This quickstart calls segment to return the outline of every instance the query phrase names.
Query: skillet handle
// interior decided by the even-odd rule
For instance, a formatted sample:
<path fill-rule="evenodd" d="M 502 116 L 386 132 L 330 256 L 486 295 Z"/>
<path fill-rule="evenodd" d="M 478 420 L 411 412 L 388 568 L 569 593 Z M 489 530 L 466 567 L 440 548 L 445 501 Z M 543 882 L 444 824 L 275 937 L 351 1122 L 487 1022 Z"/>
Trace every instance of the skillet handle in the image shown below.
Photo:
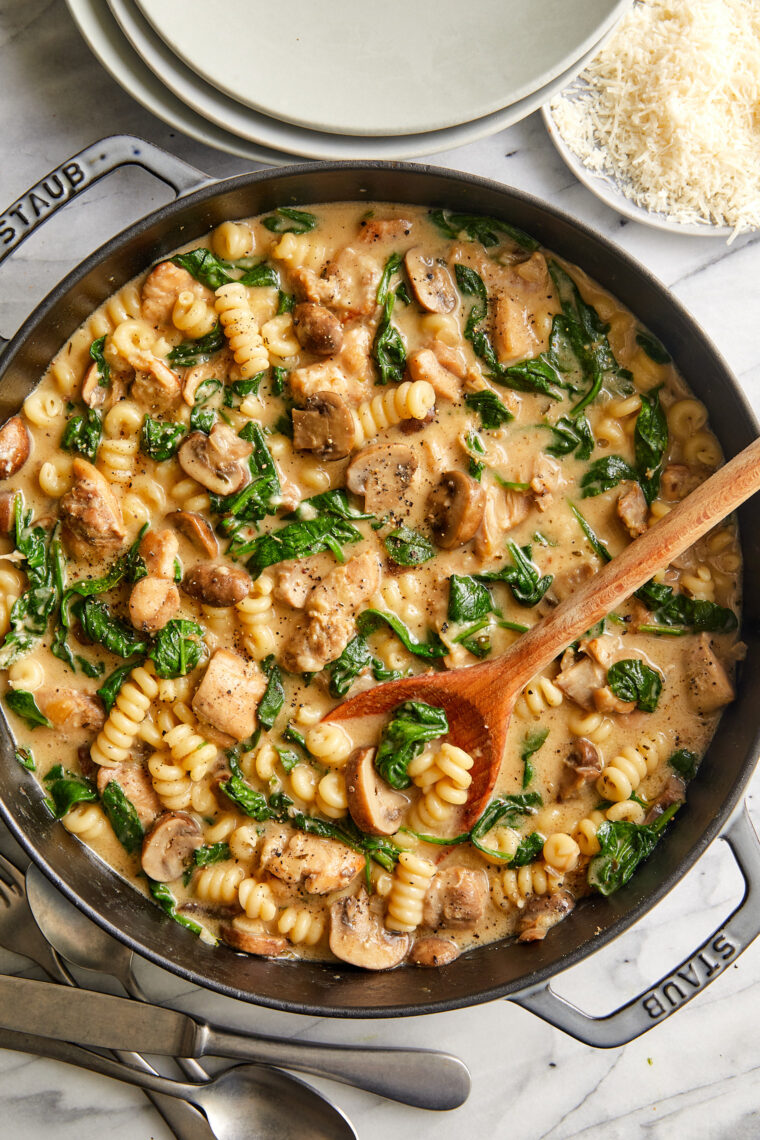
<path fill-rule="evenodd" d="M 608 1015 L 593 1018 L 559 996 L 546 984 L 509 999 L 580 1041 L 597 1048 L 611 1048 L 627 1044 L 663 1021 L 700 992 L 739 957 L 760 932 L 760 843 L 744 804 L 734 816 L 722 837 L 728 842 L 745 880 L 745 894 L 739 905 L 722 925 L 717 929 L 691 954 L 652 987 Z"/>
<path fill-rule="evenodd" d="M 31 188 L 0 215 L 0 264 L 38 228 L 74 197 L 112 171 L 126 165 L 138 165 L 167 184 L 180 196 L 211 182 L 211 178 L 187 163 L 147 141 L 128 135 L 114 135 L 95 142 L 69 158 Z"/>

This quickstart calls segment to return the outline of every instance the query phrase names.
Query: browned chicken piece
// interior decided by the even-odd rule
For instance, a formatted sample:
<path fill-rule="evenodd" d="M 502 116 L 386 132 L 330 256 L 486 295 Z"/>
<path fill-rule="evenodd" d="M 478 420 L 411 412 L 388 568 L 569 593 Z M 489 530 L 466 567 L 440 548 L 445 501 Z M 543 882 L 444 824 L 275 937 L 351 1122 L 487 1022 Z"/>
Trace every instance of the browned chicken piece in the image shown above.
<path fill-rule="evenodd" d="M 566 482 L 562 473 L 561 465 L 554 459 L 541 451 L 536 457 L 533 464 L 533 473 L 529 485 L 534 497 L 535 504 L 541 512 L 546 511 L 550 505 L 553 496 Z"/>
<path fill-rule="evenodd" d="M 690 702 L 696 711 L 702 715 L 714 712 L 734 700 L 736 692 L 725 668 L 715 653 L 707 634 L 702 633 L 689 651 L 685 669 L 685 676 Z"/>
<path fill-rule="evenodd" d="M 644 495 L 638 483 L 633 483 L 618 498 L 616 504 L 616 511 L 619 518 L 632 538 L 644 533 L 648 528 L 648 521 L 649 509 Z"/>
<path fill-rule="evenodd" d="M 594 706 L 597 712 L 609 715 L 627 715 L 633 713 L 637 707 L 637 701 L 625 701 L 617 697 L 606 684 L 594 692 L 593 696 Z"/>
<path fill-rule="evenodd" d="M 526 518 L 530 510 L 530 498 L 525 494 L 496 486 L 492 486 L 486 489 L 485 507 L 480 527 L 475 537 L 475 551 L 479 558 L 486 559 L 503 552 L 505 535 Z"/>
<path fill-rule="evenodd" d="M 24 465 L 30 453 L 30 439 L 28 431 L 20 416 L 13 416 L 3 424 L 0 430 L 0 478 L 8 478 L 17 473 Z"/>
<path fill-rule="evenodd" d="M 245 660 L 237 654 L 227 649 L 217 649 L 212 656 L 204 676 L 196 691 L 192 701 L 192 707 L 197 716 L 219 731 L 238 741 L 245 739 L 253 733 L 256 725 L 256 708 L 266 688 L 266 677 L 254 664 Z"/>
<path fill-rule="evenodd" d="M 607 670 L 612 664 L 628 655 L 621 637 L 609 634 L 602 635 L 581 641 L 580 646 L 582 652 L 591 657 Z"/>
<path fill-rule="evenodd" d="M 484 915 L 489 893 L 488 878 L 484 870 L 454 866 L 438 871 L 434 877 L 425 897 L 423 913 L 423 924 L 431 928 L 446 927 L 463 928 L 475 926 Z"/>
<path fill-rule="evenodd" d="M 147 361 L 146 369 L 137 371 L 131 387 L 131 396 L 139 405 L 158 410 L 165 410 L 180 400 L 182 386 L 179 375 L 175 372 L 160 358 L 154 357 Z"/>
<path fill-rule="evenodd" d="M 335 567 L 321 582 L 312 589 L 305 603 L 306 624 L 297 629 L 285 646 L 282 655 L 282 665 L 287 671 L 296 673 L 316 672 L 340 655 L 355 632 L 354 617 L 357 611 L 377 590 L 380 580 L 380 568 L 376 555 L 368 552 L 352 559 L 344 565 Z"/>
<path fill-rule="evenodd" d="M 139 544 L 139 553 L 145 564 L 149 576 L 168 579 L 173 581 L 175 576 L 175 561 L 178 555 L 179 547 L 177 536 L 172 529 L 148 530 Z"/>
<path fill-rule="evenodd" d="M 325 894 L 342 889 L 349 885 L 364 868 L 364 857 L 338 841 L 298 832 L 289 836 L 285 829 L 275 829 L 265 838 L 261 848 L 260 867 L 287 884 L 301 887 L 309 894 Z"/>
<path fill-rule="evenodd" d="M 504 271 L 504 279 L 493 306 L 492 329 L 495 350 L 501 363 L 508 363 L 537 355 L 543 344 L 543 334 L 537 326 L 535 311 L 537 302 L 545 296 L 549 283 L 548 269 L 543 254 L 536 252 L 525 262 Z"/>
<path fill-rule="evenodd" d="M 349 246 L 341 250 L 325 267 L 320 275 L 309 269 L 299 267 L 290 274 L 299 297 L 331 307 L 346 315 L 371 315 L 376 307 L 376 294 L 382 271 L 382 267 L 376 257 L 364 251 Z"/>
<path fill-rule="evenodd" d="M 559 801 L 570 799 L 579 793 L 586 784 L 595 781 L 601 773 L 603 768 L 603 760 L 598 750 L 592 742 L 583 737 L 574 738 L 571 753 L 563 762 L 563 769 L 559 789 Z"/>
<path fill-rule="evenodd" d="M 168 579 L 149 576 L 138 581 L 132 586 L 129 602 L 129 619 L 134 628 L 143 632 L 154 634 L 161 630 L 178 613 L 180 606 L 180 598 L 177 586 Z"/>
<path fill-rule="evenodd" d="M 149 828 L 162 812 L 162 805 L 153 787 L 149 772 L 142 764 L 125 762 L 112 767 L 100 767 L 97 777 L 97 788 L 101 797 L 109 783 L 113 781 L 118 784 L 124 795 L 134 807 L 143 829 Z"/>
<path fill-rule="evenodd" d="M 431 384 L 437 395 L 453 401 L 459 398 L 461 394 L 462 384 L 455 374 L 441 364 L 435 352 L 429 347 L 410 354 L 407 360 L 407 366 L 410 378 L 414 381 L 425 380 Z"/>
<path fill-rule="evenodd" d="M 39 708 L 58 730 L 63 733 L 85 729 L 96 731 L 101 729 L 105 721 L 105 710 L 100 698 L 73 688 L 59 687 L 51 690 L 41 690 L 35 694 Z"/>
<path fill-rule="evenodd" d="M 359 241 L 365 244 L 372 244 L 380 242 L 400 241 L 412 235 L 413 223 L 409 220 L 400 217 L 387 219 L 366 219 L 361 221 L 359 225 Z"/>
<path fill-rule="evenodd" d="M 296 609 L 302 609 L 313 587 L 318 584 L 321 579 L 315 568 L 314 559 L 304 559 L 296 561 L 284 563 L 277 567 L 276 572 L 274 591 L 275 599 Z"/>
<path fill-rule="evenodd" d="M 663 471 L 660 482 L 660 491 L 662 498 L 668 501 L 679 501 L 684 498 L 700 484 L 700 477 L 686 465 L 674 463 L 666 466 Z"/>
<path fill-rule="evenodd" d="M 385 929 L 381 915 L 374 912 L 367 891 L 362 888 L 358 895 L 340 898 L 333 902 L 330 908 L 330 926 L 329 943 L 332 953 L 341 960 L 364 969 L 377 970 L 389 969 L 399 965 L 408 952 L 409 936 L 396 934 Z"/>
<path fill-rule="evenodd" d="M 142 287 L 142 317 L 154 325 L 171 324 L 173 307 L 180 292 L 190 291 L 197 296 L 212 299 L 214 294 L 194 279 L 189 272 L 169 261 L 164 261 L 157 264 L 148 275 Z"/>
<path fill-rule="evenodd" d="M 596 662 L 589 657 L 584 657 L 579 661 L 561 670 L 555 679 L 555 683 L 565 695 L 581 707 L 590 711 L 594 709 L 594 692 L 606 684 L 606 670 Z"/>
<path fill-rule="evenodd" d="M 649 826 L 672 804 L 684 802 L 686 797 L 686 786 L 684 781 L 679 775 L 672 773 L 668 778 L 664 788 L 650 804 L 644 823 Z"/>
<path fill-rule="evenodd" d="M 462 348 L 448 344 L 437 338 L 431 343 L 431 349 L 439 362 L 446 370 L 462 381 L 472 378 L 474 371 L 473 367 L 469 364 Z M 508 406 L 513 393 L 505 393 L 502 399 Z"/>
<path fill-rule="evenodd" d="M 289 375 L 289 383 L 293 396 L 301 403 L 321 392 L 329 392 L 355 405 L 375 394 L 372 366 L 370 360 L 371 339 L 369 330 L 361 325 L 346 329 L 341 348 L 335 355 L 307 366 L 295 369 Z"/>
<path fill-rule="evenodd" d="M 104 476 L 87 461 L 76 455 L 72 463 L 74 483 L 71 489 L 61 498 L 59 508 L 63 526 L 62 534 L 68 548 L 75 557 L 82 558 L 93 555 L 97 557 L 119 549 L 124 543 L 126 535 L 120 506 Z"/>
<path fill-rule="evenodd" d="M 542 941 L 550 929 L 567 916 L 575 907 L 575 898 L 567 891 L 561 890 L 546 896 L 537 896 L 529 900 L 519 919 L 519 942 Z"/>

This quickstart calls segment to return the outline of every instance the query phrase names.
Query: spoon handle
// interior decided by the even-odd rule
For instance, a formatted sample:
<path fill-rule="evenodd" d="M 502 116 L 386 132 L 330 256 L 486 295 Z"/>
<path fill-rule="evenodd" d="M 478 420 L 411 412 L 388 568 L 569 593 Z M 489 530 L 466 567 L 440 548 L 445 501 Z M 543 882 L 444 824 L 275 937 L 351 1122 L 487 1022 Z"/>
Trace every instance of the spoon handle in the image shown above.
<path fill-rule="evenodd" d="M 500 658 L 484 667 L 492 671 L 492 679 L 508 677 L 509 692 L 516 693 L 570 644 L 649 580 L 654 572 L 663 568 L 760 489 L 760 439 L 757 439 L 703 483 L 654 526 L 628 546 L 531 630 L 522 635 L 511 649 Z"/>
<path fill-rule="evenodd" d="M 450 1110 L 463 1104 L 469 1095 L 471 1084 L 469 1071 L 463 1062 L 451 1054 L 421 1049 L 367 1048 L 308 1043 L 269 1037 L 253 1037 L 199 1025 L 203 1054 L 214 1054 L 298 1071 L 340 1082 L 403 1103 L 430 1110 Z"/>

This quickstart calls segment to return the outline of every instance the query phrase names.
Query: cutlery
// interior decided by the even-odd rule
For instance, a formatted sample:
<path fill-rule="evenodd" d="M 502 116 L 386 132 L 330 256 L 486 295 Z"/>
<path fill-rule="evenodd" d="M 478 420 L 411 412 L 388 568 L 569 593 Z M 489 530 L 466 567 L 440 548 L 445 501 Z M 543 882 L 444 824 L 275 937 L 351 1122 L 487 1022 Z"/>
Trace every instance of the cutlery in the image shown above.
<path fill-rule="evenodd" d="M 232 1067 L 203 1085 L 177 1082 L 151 1072 L 139 1071 L 112 1059 L 69 1043 L 27 1033 L 0 1029 L 0 1048 L 33 1054 L 57 1060 L 168 1096 L 190 1101 L 205 1113 L 218 1140 L 357 1140 L 357 1134 L 343 1113 L 304 1082 L 271 1069 L 242 1065 Z M 61 990 L 46 983 L 35 983 L 48 989 Z M 251 1096 L 254 1087 L 257 1095 Z M 75 994 L 83 991 L 67 991 Z"/>
<path fill-rule="evenodd" d="M 470 1074 L 463 1062 L 451 1055 L 435 1051 L 326 1045 L 235 1033 L 198 1021 L 179 1011 L 87 990 L 69 989 L 23 978 L 0 976 L 0 1027 L 69 1041 L 73 1035 L 84 1045 L 109 1048 L 139 1048 L 150 1054 L 195 1057 L 211 1054 L 293 1069 L 344 1083 L 421 1108 L 443 1110 L 458 1107 L 466 1100 L 470 1090 Z M 146 1083 L 145 1087 L 158 1088 L 155 1084 Z"/>
<path fill-rule="evenodd" d="M 24 877 L 21 871 L 0 852 L 0 945 L 35 962 L 55 981 L 70 986 L 77 986 L 76 982 L 42 935 L 32 915 L 25 892 Z M 188 1104 L 146 1089 L 146 1094 L 178 1140 L 214 1140 L 214 1134 L 203 1114 Z M 119 1055 L 121 1060 L 146 1072 L 155 1074 L 155 1070 L 138 1053 L 123 1052 Z"/>
<path fill-rule="evenodd" d="M 325 722 L 386 713 L 411 697 L 444 708 L 450 725 L 450 740 L 474 756 L 468 802 L 463 812 L 463 828 L 469 827 L 480 816 L 497 777 L 505 746 L 506 735 L 514 703 L 525 685 L 571 643 L 649 580 L 654 572 L 666 566 L 760 488 L 760 438 L 734 457 L 614 559 L 607 560 L 603 568 L 516 641 L 506 653 L 489 661 L 445 672 L 432 672 L 381 684 L 345 701 L 329 713 Z"/>

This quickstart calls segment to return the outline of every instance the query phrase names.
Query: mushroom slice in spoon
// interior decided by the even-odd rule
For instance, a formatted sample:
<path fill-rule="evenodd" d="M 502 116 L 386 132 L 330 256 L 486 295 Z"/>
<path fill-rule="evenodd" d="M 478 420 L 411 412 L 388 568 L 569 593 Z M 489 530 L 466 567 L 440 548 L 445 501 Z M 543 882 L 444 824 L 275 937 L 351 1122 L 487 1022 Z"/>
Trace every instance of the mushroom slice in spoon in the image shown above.
<path fill-rule="evenodd" d="M 389 836 L 397 831 L 404 813 L 410 804 L 406 796 L 390 787 L 378 774 L 373 764 L 375 749 L 365 748 L 355 752 L 346 765 L 345 774 L 348 809 L 352 818 L 361 831 L 374 835 Z"/>
<path fill-rule="evenodd" d="M 363 888 L 358 895 L 338 899 L 330 906 L 330 926 L 329 943 L 332 953 L 338 958 L 353 965 L 370 970 L 387 970 L 399 965 L 409 950 L 409 936 L 393 934 L 384 928 L 381 917 L 371 912 L 368 894 Z"/>

